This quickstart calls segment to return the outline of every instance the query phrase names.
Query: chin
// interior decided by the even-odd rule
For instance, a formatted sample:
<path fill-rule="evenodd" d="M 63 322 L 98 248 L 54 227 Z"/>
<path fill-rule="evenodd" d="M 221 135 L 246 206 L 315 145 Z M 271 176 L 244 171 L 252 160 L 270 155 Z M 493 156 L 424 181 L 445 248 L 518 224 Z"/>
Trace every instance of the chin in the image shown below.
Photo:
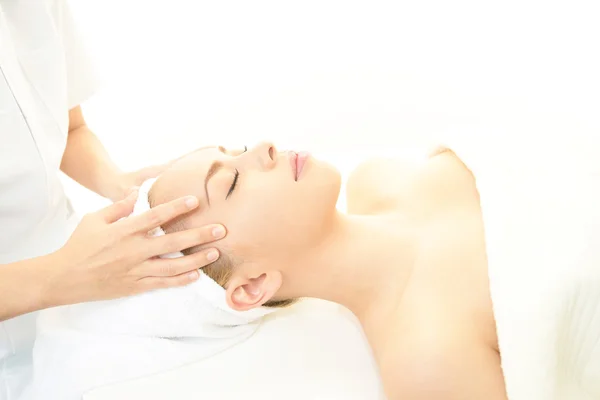
<path fill-rule="evenodd" d="M 337 168 L 328 163 L 318 160 L 314 164 L 306 176 L 306 182 L 307 186 L 310 186 L 310 194 L 314 201 L 318 201 L 323 208 L 334 210 L 336 206 L 340 192 L 341 184 L 341 174 Z"/>

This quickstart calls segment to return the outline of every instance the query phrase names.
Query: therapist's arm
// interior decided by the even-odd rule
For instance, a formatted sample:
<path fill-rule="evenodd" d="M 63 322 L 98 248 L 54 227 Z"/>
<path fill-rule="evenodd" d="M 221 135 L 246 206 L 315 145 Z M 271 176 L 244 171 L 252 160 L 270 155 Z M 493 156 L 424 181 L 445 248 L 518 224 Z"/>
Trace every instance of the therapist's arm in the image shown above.
<path fill-rule="evenodd" d="M 77 106 L 69 111 L 69 130 L 66 149 L 62 160 L 61 169 L 64 173 L 83 186 L 106 198 L 116 201 L 123 199 L 132 187 L 141 185 L 145 179 L 157 176 L 165 166 L 150 167 L 133 173 L 125 173 L 117 167 L 100 141 L 87 125 L 80 106 Z"/>
<path fill-rule="evenodd" d="M 0 321 L 45 308 L 45 299 L 44 276 L 43 271 L 49 268 L 52 268 L 54 263 L 53 256 L 45 256 L 37 258 L 31 259 L 0 266 Z"/>
<path fill-rule="evenodd" d="M 124 196 L 125 190 L 122 186 L 122 179 L 123 173 L 110 158 L 106 150 L 94 133 L 87 126 L 80 105 L 69 111 L 69 129 L 67 143 L 61 165 L 61 169 L 64 173 L 83 186 L 104 197 L 114 200 L 118 200 Z"/>

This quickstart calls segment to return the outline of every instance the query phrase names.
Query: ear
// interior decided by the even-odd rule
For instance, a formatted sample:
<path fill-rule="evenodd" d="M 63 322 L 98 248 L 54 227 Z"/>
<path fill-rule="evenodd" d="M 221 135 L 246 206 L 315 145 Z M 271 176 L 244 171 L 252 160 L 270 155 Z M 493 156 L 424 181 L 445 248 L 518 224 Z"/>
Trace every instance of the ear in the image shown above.
<path fill-rule="evenodd" d="M 231 277 L 227 285 L 226 295 L 228 305 L 233 309 L 237 311 L 246 311 L 261 306 L 270 300 L 280 288 L 282 283 L 282 276 L 280 272 L 275 270 L 263 273 L 256 277 L 241 276 L 239 275 Z"/>

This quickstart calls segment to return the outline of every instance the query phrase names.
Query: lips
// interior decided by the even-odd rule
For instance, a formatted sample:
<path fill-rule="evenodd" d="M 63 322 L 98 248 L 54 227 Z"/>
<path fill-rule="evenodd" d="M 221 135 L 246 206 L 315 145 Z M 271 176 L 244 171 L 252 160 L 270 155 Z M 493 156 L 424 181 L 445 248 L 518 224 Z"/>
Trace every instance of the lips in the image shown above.
<path fill-rule="evenodd" d="M 305 165 L 310 153 L 305 152 L 300 152 L 298 153 L 294 152 L 290 152 L 290 162 L 292 169 L 295 182 L 300 178 Z"/>
<path fill-rule="evenodd" d="M 296 181 L 301 175 L 304 167 L 309 156 L 310 155 L 306 152 L 299 152 L 301 153 L 297 153 L 296 162 Z"/>

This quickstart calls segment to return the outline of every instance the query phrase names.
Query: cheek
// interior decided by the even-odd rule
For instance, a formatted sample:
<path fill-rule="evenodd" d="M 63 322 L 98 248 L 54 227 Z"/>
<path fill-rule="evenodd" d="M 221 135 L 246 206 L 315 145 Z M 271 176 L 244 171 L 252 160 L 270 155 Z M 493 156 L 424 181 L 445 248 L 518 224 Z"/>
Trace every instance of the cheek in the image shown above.
<path fill-rule="evenodd" d="M 227 237 L 233 252 L 239 257 L 247 261 L 257 262 L 263 260 L 282 260 L 289 253 L 293 253 L 298 244 L 294 242 L 294 218 L 290 218 L 285 208 L 275 198 L 259 195 L 245 199 L 229 212 L 224 223 L 229 231 Z"/>
<path fill-rule="evenodd" d="M 227 212 L 223 213 L 226 217 L 223 222 L 227 227 L 235 251 L 244 256 L 281 256 L 292 255 L 297 251 L 303 251 L 307 246 L 311 246 L 322 237 L 323 233 L 327 231 L 327 223 L 335 212 L 335 206 L 339 192 L 340 178 L 336 170 L 332 169 L 316 170 L 306 178 L 305 182 L 288 182 L 280 176 L 274 175 L 269 179 L 262 177 L 259 181 L 247 182 L 244 190 L 228 205 Z"/>
<path fill-rule="evenodd" d="M 244 259 L 257 262 L 266 260 L 283 262 L 289 258 L 303 252 L 321 236 L 322 224 L 318 218 L 302 218 L 292 213 L 290 209 L 267 201 L 261 202 L 256 199 L 256 204 L 247 204 L 237 210 L 228 227 L 235 252 Z"/>
<path fill-rule="evenodd" d="M 334 213 L 340 190 L 341 182 L 341 177 L 338 171 L 326 164 L 320 164 L 315 166 L 306 177 L 304 182 L 299 182 L 302 190 L 295 202 L 297 205 L 296 213 L 303 218 L 311 219 L 310 218 L 322 220 L 326 219 Z"/>
<path fill-rule="evenodd" d="M 231 230 L 235 230 L 235 234 L 239 236 L 240 243 L 244 239 L 249 242 L 258 245 L 262 245 L 271 242 L 279 236 L 285 225 L 282 221 L 284 220 L 285 210 L 281 207 L 271 198 L 263 198 L 256 196 L 251 198 L 239 205 L 229 214 L 227 223 L 231 225 Z"/>

